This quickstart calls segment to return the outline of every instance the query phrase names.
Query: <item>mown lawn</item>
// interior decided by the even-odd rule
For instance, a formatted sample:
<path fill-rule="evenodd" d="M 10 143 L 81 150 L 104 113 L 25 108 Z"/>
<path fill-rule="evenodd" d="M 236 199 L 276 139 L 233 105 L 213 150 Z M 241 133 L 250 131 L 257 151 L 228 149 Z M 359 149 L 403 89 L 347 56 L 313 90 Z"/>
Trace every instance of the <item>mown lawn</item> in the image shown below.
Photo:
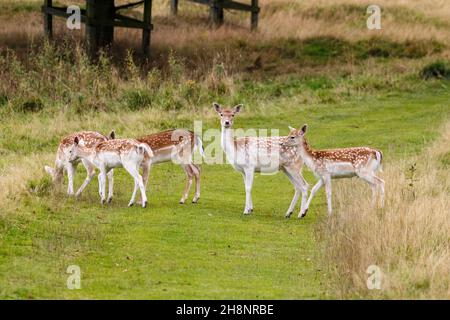
<path fill-rule="evenodd" d="M 285 175 L 256 176 L 253 193 L 255 212 L 250 216 L 242 216 L 245 195 L 242 177 L 228 165 L 202 165 L 202 195 L 199 204 L 178 205 L 184 182 L 184 172 L 173 164 L 162 164 L 152 168 L 148 209 L 126 207 L 132 188 L 131 178 L 121 170 L 116 170 L 114 202 L 110 205 L 100 206 L 95 180 L 79 200 L 69 199 L 61 192 L 53 194 L 45 188 L 17 195 L 14 206 L 6 206 L 0 217 L 0 298 L 76 298 L 225 299 L 272 299 L 330 298 L 334 296 L 327 289 L 328 278 L 318 262 L 318 246 L 314 234 L 315 227 L 326 213 L 323 191 L 319 192 L 305 220 L 285 219 L 284 215 L 293 194 L 293 189 Z M 322 148 L 349 145 L 370 145 L 383 149 L 387 165 L 396 158 L 415 153 L 438 135 L 439 126 L 450 115 L 448 82 L 423 87 L 421 91 L 351 97 L 345 102 L 337 104 L 300 105 L 294 98 L 273 100 L 255 114 L 245 109 L 235 121 L 235 128 L 274 128 L 286 135 L 288 125 L 297 127 L 306 122 L 310 125 L 309 138 L 313 146 Z M 23 128 L 31 119 L 17 114 L 0 122 L 0 132 L 9 132 L 0 136 L 0 146 L 7 159 L 19 162 L 32 154 L 50 155 L 55 151 L 56 145 L 44 143 L 40 148 L 13 152 L 10 146 L 18 143 L 14 128 Z M 66 286 L 68 265 L 79 265 L 82 273 L 81 290 L 69 290 Z M 48 115 L 36 114 L 34 124 L 41 122 L 42 130 L 55 119 Z M 205 116 L 204 129 L 219 126 L 217 119 Z M 97 129 L 106 132 L 112 127 L 110 123 L 98 123 L 93 119 Z M 78 187 L 85 175 L 81 166 L 75 183 Z M 312 186 L 315 180 L 308 171 L 306 178 Z M 34 182 L 45 187 L 47 180 Z M 67 118 L 68 122 L 77 122 L 77 118 Z M 2 160 L 0 168 L 9 166 Z M 203 116 L 192 115 L 192 119 Z"/>

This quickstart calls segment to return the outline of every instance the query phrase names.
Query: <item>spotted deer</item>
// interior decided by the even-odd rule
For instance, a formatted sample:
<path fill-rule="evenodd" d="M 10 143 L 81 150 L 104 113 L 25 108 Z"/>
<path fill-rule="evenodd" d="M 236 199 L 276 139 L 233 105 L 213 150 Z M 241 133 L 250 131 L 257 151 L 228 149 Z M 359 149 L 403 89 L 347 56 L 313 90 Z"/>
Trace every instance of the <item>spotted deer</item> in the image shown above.
<path fill-rule="evenodd" d="M 145 208 L 147 204 L 146 192 L 142 177 L 139 173 L 139 169 L 143 162 L 151 163 L 151 159 L 153 155 L 151 148 L 146 144 L 133 139 L 117 139 L 104 141 L 96 145 L 93 152 L 81 145 L 78 137 L 75 137 L 70 154 L 70 161 L 75 161 L 79 159 L 83 159 L 87 160 L 98 168 L 100 172 L 98 176 L 99 184 L 99 192 L 102 204 L 105 203 L 106 187 L 106 176 L 113 168 L 122 167 L 134 178 L 134 188 L 131 199 L 128 206 L 132 206 L 134 203 L 138 187 L 141 193 L 142 205 Z M 107 202 L 111 202 L 113 188 L 110 180 L 108 199 Z"/>
<path fill-rule="evenodd" d="M 381 190 L 381 204 L 384 205 L 384 181 L 380 178 L 376 176 L 376 172 L 381 169 L 382 155 L 382 151 L 367 147 L 357 147 L 322 150 L 314 150 L 308 143 L 305 137 L 307 130 L 306 124 L 300 129 L 290 128 L 291 132 L 287 138 L 283 143 L 284 146 L 298 146 L 302 157 L 305 163 L 319 180 L 312 189 L 311 193 L 305 206 L 298 218 L 305 217 L 312 199 L 317 191 L 324 185 L 326 190 L 328 214 L 332 215 L 332 208 L 331 199 L 332 195 L 331 184 L 331 179 L 352 177 L 356 176 L 367 182 L 371 186 L 372 192 L 372 201 L 375 205 L 377 188 Z"/>
<path fill-rule="evenodd" d="M 295 192 L 290 205 L 285 215 L 286 219 L 290 217 L 298 201 L 301 192 L 302 198 L 301 206 L 302 210 L 307 197 L 308 185 L 301 173 L 303 162 L 298 151 L 298 148 L 294 146 L 284 146 L 280 143 L 286 138 L 281 136 L 263 137 L 234 137 L 232 128 L 235 115 L 240 112 L 242 105 L 238 105 L 231 109 L 224 109 L 218 103 L 213 103 L 215 110 L 220 117 L 221 125 L 221 145 L 227 157 L 228 162 L 239 172 L 243 175 L 246 195 L 244 214 L 250 214 L 253 210 L 253 205 L 251 193 L 255 171 L 256 172 L 274 173 L 280 170 L 284 172 L 294 186 Z"/>
<path fill-rule="evenodd" d="M 46 172 L 51 175 L 54 183 L 58 184 L 62 182 L 64 171 L 66 171 L 68 176 L 68 186 L 67 191 L 68 195 L 73 195 L 74 193 L 73 181 L 76 168 L 80 161 L 69 161 L 71 152 L 75 137 L 78 137 L 79 144 L 84 147 L 85 152 L 94 152 L 95 146 L 101 142 L 114 139 L 115 137 L 115 132 L 111 131 L 109 138 L 97 132 L 89 131 L 82 131 L 73 133 L 65 137 L 61 140 L 57 150 L 56 158 L 54 168 L 47 166 L 44 167 Z M 95 174 L 95 166 L 86 159 L 80 159 L 86 169 L 87 173 L 87 176 L 83 183 L 75 194 L 78 198 L 89 183 Z M 108 179 L 113 179 L 113 171 L 111 170 L 108 174 Z"/>
<path fill-rule="evenodd" d="M 144 136 L 137 139 L 140 143 L 145 143 L 150 146 L 154 154 L 151 164 L 155 164 L 172 161 L 180 165 L 186 174 L 187 179 L 183 194 L 179 202 L 180 204 L 184 204 L 187 198 L 194 179 L 195 178 L 196 189 L 192 203 L 197 203 L 200 197 L 200 167 L 193 162 L 193 153 L 195 148 L 198 148 L 201 155 L 204 156 L 202 142 L 200 138 L 191 131 L 182 129 L 173 129 Z M 143 163 L 143 174 L 144 184 L 147 185 L 150 168 L 149 163 Z"/>

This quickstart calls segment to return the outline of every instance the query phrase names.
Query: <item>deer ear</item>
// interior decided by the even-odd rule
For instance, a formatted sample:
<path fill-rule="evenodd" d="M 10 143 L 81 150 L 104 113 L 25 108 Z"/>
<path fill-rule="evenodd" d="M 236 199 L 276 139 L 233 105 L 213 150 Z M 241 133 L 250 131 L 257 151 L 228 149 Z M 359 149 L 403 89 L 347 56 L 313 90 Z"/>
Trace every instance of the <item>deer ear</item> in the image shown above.
<path fill-rule="evenodd" d="M 288 126 L 289 130 L 291 131 L 295 131 L 296 129 L 290 126 Z"/>
<path fill-rule="evenodd" d="M 116 138 L 115 130 L 112 130 L 109 135 L 109 139 L 112 140 Z"/>
<path fill-rule="evenodd" d="M 74 139 L 74 144 L 77 145 L 79 144 L 79 139 L 77 135 Z"/>
<path fill-rule="evenodd" d="M 216 111 L 216 112 L 220 113 L 222 109 L 220 105 L 218 103 L 214 102 L 213 101 L 213 105 Z"/>
<path fill-rule="evenodd" d="M 234 107 L 234 112 L 235 114 L 239 113 L 241 109 L 243 106 L 242 104 L 239 104 Z"/>
<path fill-rule="evenodd" d="M 307 126 L 308 128 L 307 124 L 304 124 L 301 129 L 301 135 L 305 135 L 307 131 Z"/>

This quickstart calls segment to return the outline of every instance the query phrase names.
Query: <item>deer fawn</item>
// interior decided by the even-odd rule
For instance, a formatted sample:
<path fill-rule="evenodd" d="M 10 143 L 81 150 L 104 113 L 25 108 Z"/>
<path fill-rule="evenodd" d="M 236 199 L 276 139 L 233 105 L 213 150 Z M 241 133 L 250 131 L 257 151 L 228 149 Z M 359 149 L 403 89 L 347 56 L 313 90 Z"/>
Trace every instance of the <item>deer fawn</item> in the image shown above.
<path fill-rule="evenodd" d="M 104 141 L 96 145 L 93 152 L 81 145 L 78 137 L 74 137 L 74 142 L 70 151 L 70 161 L 75 161 L 81 158 L 87 160 L 101 170 L 98 177 L 99 183 L 99 192 L 101 199 L 101 203 L 105 203 L 106 183 L 106 176 L 113 168 L 122 167 L 134 178 L 134 188 L 131 199 L 128 205 L 133 206 L 135 199 L 138 187 L 140 189 L 142 201 L 142 207 L 146 208 L 147 200 L 145 186 L 142 177 L 139 173 L 139 168 L 144 161 L 150 163 L 153 156 L 153 152 L 147 144 L 141 143 L 133 139 L 117 139 Z M 113 189 L 111 180 L 109 186 L 108 202 L 112 201 L 112 193 Z"/>
<path fill-rule="evenodd" d="M 182 129 L 177 129 L 175 130 L 169 130 L 145 136 L 137 139 L 140 143 L 145 143 L 150 146 L 154 154 L 151 162 L 152 166 L 154 164 L 172 161 L 179 163 L 185 172 L 187 177 L 185 188 L 181 199 L 178 203 L 184 204 L 189 194 L 190 189 L 193 182 L 193 178 L 195 178 L 196 186 L 195 194 L 192 203 L 197 203 L 200 197 L 200 167 L 193 163 L 192 155 L 195 147 L 198 147 L 201 155 L 204 156 L 203 151 L 203 147 L 201 139 L 191 131 Z M 143 172 L 144 184 L 147 185 L 149 175 L 150 163 L 143 163 Z"/>
<path fill-rule="evenodd" d="M 382 152 L 373 148 L 365 147 L 358 147 L 323 150 L 314 150 L 306 141 L 305 136 L 307 129 L 306 123 L 300 130 L 290 128 L 291 132 L 283 144 L 285 146 L 298 146 L 300 151 L 301 156 L 306 164 L 312 171 L 319 180 L 313 188 L 303 211 L 300 213 L 299 218 L 304 217 L 306 214 L 312 199 L 316 192 L 325 184 L 327 199 L 328 213 L 330 216 L 332 212 L 331 195 L 331 179 L 338 178 L 345 178 L 357 176 L 367 182 L 372 187 L 372 201 L 375 205 L 377 187 L 379 187 L 381 192 L 381 204 L 384 205 L 384 181 L 374 174 L 381 168 Z"/>
<path fill-rule="evenodd" d="M 261 138 L 257 137 L 243 137 L 237 138 L 233 137 L 232 125 L 235 115 L 239 113 L 242 105 L 238 105 L 232 109 L 223 109 L 218 103 L 213 103 L 214 108 L 220 117 L 222 130 L 221 139 L 221 145 L 226 155 L 228 160 L 235 169 L 243 174 L 246 194 L 246 200 L 244 214 L 250 214 L 253 210 L 253 206 L 251 193 L 254 175 L 255 172 L 276 172 L 280 170 L 286 174 L 295 188 L 295 193 L 285 216 L 289 218 L 293 212 L 301 192 L 302 196 L 301 210 L 307 198 L 308 186 L 301 173 L 302 166 L 303 162 L 297 147 L 293 146 L 284 146 L 280 143 L 286 138 L 277 136 Z"/>
<path fill-rule="evenodd" d="M 67 171 L 68 179 L 68 187 L 67 191 L 68 195 L 74 195 L 73 180 L 75 171 L 77 166 L 80 161 L 69 161 L 71 151 L 75 137 L 78 137 L 79 144 L 83 146 L 86 152 L 93 152 L 96 145 L 109 139 L 115 139 L 115 134 L 113 130 L 108 137 L 97 132 L 87 131 L 80 132 L 77 132 L 63 138 L 58 147 L 54 168 L 45 165 L 45 171 L 52 176 L 54 183 L 60 183 L 63 177 L 64 171 Z M 89 183 L 95 173 L 95 166 L 86 159 L 80 159 L 86 169 L 87 173 L 87 177 L 76 193 L 77 198 L 83 191 Z M 113 171 L 108 172 L 108 178 L 112 180 Z"/>

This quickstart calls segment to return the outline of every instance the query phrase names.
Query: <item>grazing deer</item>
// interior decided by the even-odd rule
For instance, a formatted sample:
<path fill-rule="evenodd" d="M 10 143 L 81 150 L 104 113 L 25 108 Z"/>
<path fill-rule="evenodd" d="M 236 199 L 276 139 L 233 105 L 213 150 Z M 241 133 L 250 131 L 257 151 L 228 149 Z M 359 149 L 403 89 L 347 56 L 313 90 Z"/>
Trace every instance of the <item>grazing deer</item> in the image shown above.
<path fill-rule="evenodd" d="M 214 108 L 220 117 L 222 130 L 221 139 L 221 145 L 227 157 L 228 161 L 236 170 L 242 173 L 244 179 L 246 195 L 246 200 L 244 214 L 250 214 L 253 210 L 253 206 L 251 193 L 254 175 L 255 172 L 265 172 L 269 173 L 281 170 L 288 176 L 295 189 L 295 193 L 285 216 L 289 218 L 293 212 L 301 192 L 302 196 L 301 206 L 302 210 L 307 197 L 308 185 L 301 173 L 303 163 L 297 147 L 283 146 L 281 144 L 285 137 L 276 136 L 268 137 L 233 137 L 232 127 L 235 115 L 240 112 L 242 105 L 238 105 L 232 109 L 223 109 L 218 103 L 213 103 Z"/>
<path fill-rule="evenodd" d="M 192 203 L 197 203 L 200 197 L 200 167 L 193 163 L 193 157 L 192 157 L 195 147 L 198 147 L 201 155 L 204 156 L 202 142 L 200 138 L 191 131 L 182 129 L 173 129 L 145 136 L 137 139 L 140 143 L 145 143 L 150 146 L 154 154 L 151 164 L 163 163 L 164 162 L 173 161 L 181 165 L 186 174 L 187 179 L 184 191 L 181 199 L 178 203 L 184 204 L 189 194 L 190 189 L 193 182 L 193 178 L 195 178 L 196 186 L 195 194 Z M 143 163 L 143 170 L 144 184 L 147 185 L 149 175 L 150 163 Z"/>
<path fill-rule="evenodd" d="M 67 191 L 68 195 L 73 195 L 74 191 L 73 184 L 74 174 L 77 166 L 80 161 L 69 161 L 70 155 L 75 137 L 78 137 L 79 144 L 83 146 L 86 152 L 94 152 L 95 146 L 101 142 L 114 139 L 115 135 L 114 131 L 110 132 L 109 138 L 97 132 L 87 131 L 80 132 L 77 132 L 63 138 L 58 147 L 54 168 L 45 165 L 45 171 L 52 176 L 53 182 L 59 184 L 62 180 L 64 171 L 66 171 L 68 176 L 68 187 Z M 87 177 L 76 193 L 77 198 L 82 193 L 91 180 L 95 173 L 95 166 L 86 159 L 82 159 L 81 161 L 86 169 L 87 173 Z M 113 177 L 113 171 L 108 172 L 108 177 L 111 181 Z"/>
<path fill-rule="evenodd" d="M 99 192 L 101 199 L 101 204 L 105 203 L 106 183 L 106 175 L 112 169 L 118 167 L 123 167 L 134 179 L 134 188 L 131 199 L 128 206 L 133 206 L 135 199 L 138 187 L 140 189 L 142 201 L 142 207 L 146 208 L 147 200 L 145 186 L 142 177 L 139 173 L 139 168 L 144 161 L 150 163 L 153 156 L 153 152 L 147 144 L 141 143 L 133 139 L 115 139 L 102 142 L 96 145 L 93 152 L 80 145 L 78 137 L 75 136 L 70 155 L 70 161 L 75 161 L 81 158 L 87 160 L 96 166 L 100 171 L 98 176 L 99 184 Z M 110 183 L 109 187 L 108 202 L 112 200 L 112 186 Z"/>
<path fill-rule="evenodd" d="M 283 144 L 285 146 L 299 146 L 301 156 L 306 164 L 319 180 L 313 188 L 306 204 L 298 218 L 305 217 L 311 201 L 316 192 L 325 184 L 329 216 L 332 212 L 331 197 L 331 179 L 338 178 L 345 178 L 357 176 L 367 182 L 372 187 L 372 201 L 375 205 L 377 187 L 379 187 L 381 192 L 381 203 L 384 204 L 384 181 L 374 174 L 381 168 L 382 152 L 376 149 L 365 147 L 358 147 L 323 150 L 314 150 L 306 141 L 305 136 L 307 129 L 306 123 L 300 130 L 290 128 L 291 132 Z"/>

